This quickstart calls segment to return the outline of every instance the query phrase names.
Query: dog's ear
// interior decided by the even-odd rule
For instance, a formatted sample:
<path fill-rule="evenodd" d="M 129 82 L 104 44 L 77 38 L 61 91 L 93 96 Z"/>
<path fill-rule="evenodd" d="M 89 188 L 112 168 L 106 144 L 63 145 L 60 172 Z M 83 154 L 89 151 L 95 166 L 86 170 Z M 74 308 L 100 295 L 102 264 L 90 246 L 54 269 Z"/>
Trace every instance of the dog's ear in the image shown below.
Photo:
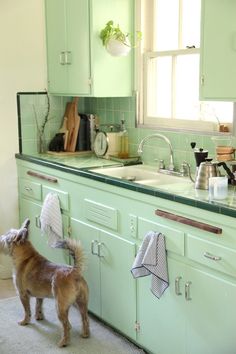
<path fill-rule="evenodd" d="M 14 239 L 14 243 L 18 244 L 19 245 L 23 243 L 27 240 L 28 236 L 28 229 L 24 227 L 24 228 L 19 229 L 18 233 L 17 234 Z"/>
<path fill-rule="evenodd" d="M 21 229 L 26 228 L 24 229 L 28 229 L 30 222 L 30 221 L 27 217 L 27 220 L 26 218 L 21 227 Z"/>

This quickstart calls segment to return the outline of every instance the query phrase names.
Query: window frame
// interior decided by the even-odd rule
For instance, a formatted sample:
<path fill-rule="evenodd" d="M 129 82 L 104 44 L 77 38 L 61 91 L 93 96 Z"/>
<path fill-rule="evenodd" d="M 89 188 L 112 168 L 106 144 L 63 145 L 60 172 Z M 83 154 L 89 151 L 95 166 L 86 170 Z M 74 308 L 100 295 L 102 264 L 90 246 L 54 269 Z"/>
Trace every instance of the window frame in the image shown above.
<path fill-rule="evenodd" d="M 220 133 L 218 127 L 218 122 L 199 120 L 191 120 L 170 118 L 152 117 L 147 117 L 147 81 L 148 59 L 158 57 L 156 56 L 177 55 L 189 55 L 199 53 L 200 56 L 200 48 L 191 48 L 162 51 L 152 51 L 154 37 L 154 33 L 149 29 L 153 28 L 154 18 L 154 12 L 155 0 L 136 0 L 135 5 L 135 27 L 149 34 L 143 38 L 138 48 L 136 48 L 135 57 L 135 84 L 136 106 L 136 126 L 140 128 L 161 129 L 176 131 L 184 131 L 194 133 L 199 133 L 209 135 L 213 133 L 215 135 L 220 134 L 229 135 L 236 134 L 236 102 L 233 103 L 233 123 L 228 123 L 229 132 Z M 200 77 L 199 79 L 199 90 L 200 88 Z"/>

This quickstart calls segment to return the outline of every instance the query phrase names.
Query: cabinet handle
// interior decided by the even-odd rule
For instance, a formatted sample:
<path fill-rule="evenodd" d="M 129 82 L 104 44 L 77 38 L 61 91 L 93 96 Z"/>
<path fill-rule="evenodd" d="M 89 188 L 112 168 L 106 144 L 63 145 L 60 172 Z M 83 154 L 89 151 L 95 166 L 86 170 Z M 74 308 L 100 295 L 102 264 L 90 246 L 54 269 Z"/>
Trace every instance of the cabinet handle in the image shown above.
<path fill-rule="evenodd" d="M 209 253 L 210 252 L 205 252 L 204 254 L 204 258 L 205 257 L 212 260 L 217 261 L 221 260 L 222 258 L 220 256 L 216 256 Z"/>
<path fill-rule="evenodd" d="M 27 174 L 34 177 L 38 177 L 37 178 L 45 180 L 49 182 L 56 183 L 58 182 L 57 178 L 45 175 L 35 172 L 29 170 L 28 172 L 27 170 Z"/>
<path fill-rule="evenodd" d="M 98 245 L 98 241 L 96 240 L 92 240 L 91 245 L 91 252 L 93 255 L 97 255 L 98 257 L 98 253 L 94 251 L 94 246 L 97 245 Z"/>
<path fill-rule="evenodd" d="M 35 218 L 35 223 L 36 227 L 41 229 L 41 226 L 40 217 L 38 214 Z"/>
<path fill-rule="evenodd" d="M 24 189 L 28 192 L 32 192 L 32 188 L 28 187 L 25 186 Z"/>
<path fill-rule="evenodd" d="M 181 223 L 206 231 L 216 234 L 222 234 L 222 229 L 205 223 L 200 222 L 184 217 L 171 213 L 161 210 L 156 209 L 155 214 L 164 218 Z"/>
<path fill-rule="evenodd" d="M 100 243 L 99 241 L 98 246 L 98 255 L 100 258 L 104 258 L 103 254 L 102 256 L 101 253 L 101 249 L 104 244 L 105 243 Z"/>
<path fill-rule="evenodd" d="M 187 281 L 189 282 L 186 282 L 185 287 L 185 300 L 188 301 L 192 300 L 190 296 L 190 285 L 192 284 L 191 281 Z"/>
<path fill-rule="evenodd" d="M 183 277 L 179 276 L 175 278 L 175 292 L 177 296 L 183 295 L 182 294 L 180 291 L 180 281 L 182 278 Z"/>
<path fill-rule="evenodd" d="M 66 51 L 65 54 L 65 64 L 70 65 L 71 65 L 71 51 Z"/>
<path fill-rule="evenodd" d="M 205 82 L 205 79 L 204 75 L 201 75 L 200 82 L 201 86 L 203 86 Z"/>
<path fill-rule="evenodd" d="M 65 55 L 65 51 L 62 51 L 59 56 L 59 61 L 61 65 L 65 65 L 66 64 Z"/>

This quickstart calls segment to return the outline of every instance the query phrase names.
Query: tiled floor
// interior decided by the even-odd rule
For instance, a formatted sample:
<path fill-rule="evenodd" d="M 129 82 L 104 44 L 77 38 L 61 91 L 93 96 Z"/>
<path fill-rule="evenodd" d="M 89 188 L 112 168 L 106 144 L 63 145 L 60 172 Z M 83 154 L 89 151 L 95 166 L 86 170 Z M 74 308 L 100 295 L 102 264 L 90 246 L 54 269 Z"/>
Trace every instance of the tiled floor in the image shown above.
<path fill-rule="evenodd" d="M 4 280 L 0 279 L 0 299 L 2 299 L 10 297 L 16 296 L 16 291 L 14 286 L 13 281 L 12 279 L 8 279 Z"/>

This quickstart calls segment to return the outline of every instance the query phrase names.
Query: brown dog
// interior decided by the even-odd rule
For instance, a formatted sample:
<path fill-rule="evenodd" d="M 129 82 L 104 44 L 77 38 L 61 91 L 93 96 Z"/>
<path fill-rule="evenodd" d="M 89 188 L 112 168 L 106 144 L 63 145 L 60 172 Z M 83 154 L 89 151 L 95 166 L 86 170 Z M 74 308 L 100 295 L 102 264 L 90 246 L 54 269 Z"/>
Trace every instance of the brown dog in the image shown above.
<path fill-rule="evenodd" d="M 18 324 L 27 325 L 30 321 L 31 314 L 30 307 L 30 297 L 35 297 L 36 301 L 35 316 L 38 321 L 43 319 L 42 303 L 44 298 L 55 298 L 58 317 L 63 327 L 63 331 L 61 339 L 58 344 L 61 347 L 66 346 L 69 341 L 70 324 L 68 318 L 69 307 L 73 304 L 79 308 L 81 315 L 83 328 L 82 337 L 89 337 L 89 323 L 87 310 L 88 298 L 88 286 L 81 274 L 84 259 L 82 250 L 80 244 L 73 240 L 68 239 L 58 242 L 55 247 L 68 249 L 74 260 L 74 266 L 61 265 L 50 262 L 36 251 L 28 239 L 28 229 L 30 221 L 27 218 L 19 230 L 12 229 L 4 235 L 0 236 L 0 250 L 12 257 L 14 268 L 14 282 L 25 311 L 25 318 Z"/>

